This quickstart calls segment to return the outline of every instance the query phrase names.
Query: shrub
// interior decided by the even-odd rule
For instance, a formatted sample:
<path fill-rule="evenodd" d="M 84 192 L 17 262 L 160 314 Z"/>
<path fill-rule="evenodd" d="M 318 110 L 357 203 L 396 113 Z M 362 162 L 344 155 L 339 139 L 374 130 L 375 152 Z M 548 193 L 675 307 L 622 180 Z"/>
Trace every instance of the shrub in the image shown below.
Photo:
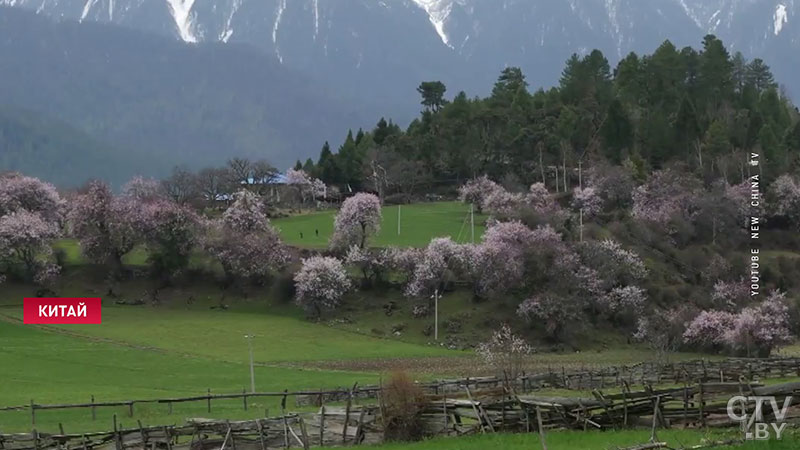
<path fill-rule="evenodd" d="M 384 424 L 384 440 L 389 441 L 418 441 L 422 439 L 423 435 L 422 413 L 426 404 L 426 400 L 423 392 L 412 380 L 406 372 L 395 372 L 390 376 L 388 381 L 381 385 L 380 399 Z"/>

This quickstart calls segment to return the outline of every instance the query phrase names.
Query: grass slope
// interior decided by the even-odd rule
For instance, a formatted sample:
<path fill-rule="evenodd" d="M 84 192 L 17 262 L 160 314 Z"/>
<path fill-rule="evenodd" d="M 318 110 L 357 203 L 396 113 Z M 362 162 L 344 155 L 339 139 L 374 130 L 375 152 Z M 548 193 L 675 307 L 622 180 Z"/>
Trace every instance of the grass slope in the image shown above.
<path fill-rule="evenodd" d="M 438 202 L 406 205 L 400 206 L 400 234 L 397 233 L 398 213 L 398 206 L 383 207 L 381 229 L 377 236 L 372 239 L 369 244 L 380 247 L 392 246 L 405 247 L 421 247 L 427 245 L 432 238 L 449 236 L 459 242 L 469 242 L 471 239 L 470 206 L 456 202 Z M 280 229 L 282 238 L 291 245 L 310 248 L 326 248 L 333 230 L 335 211 L 330 210 L 275 219 L 273 224 Z M 484 223 L 487 216 L 475 214 L 475 241 L 479 240 L 485 230 Z"/>
<path fill-rule="evenodd" d="M 97 402 L 199 395 L 204 395 L 209 387 L 214 393 L 236 393 L 249 385 L 249 370 L 247 364 L 123 346 L 64 335 L 0 320 L 0 403 L 4 406 L 28 405 L 32 399 L 38 404 L 89 402 L 93 394 Z M 263 417 L 265 408 L 271 408 L 273 415 L 278 407 L 278 399 L 252 399 L 247 412 L 243 411 L 241 400 L 220 400 L 212 403 L 212 414 L 207 413 L 205 402 L 176 404 L 173 415 L 169 417 L 166 405 L 136 405 L 134 418 L 128 417 L 127 408 L 98 408 L 98 419 L 92 422 L 90 410 L 59 410 L 37 411 L 35 427 L 40 431 L 55 431 L 60 421 L 70 431 L 106 430 L 111 428 L 112 415 L 116 413 L 122 422 L 132 427 L 137 419 L 150 424 L 182 423 L 186 417 L 217 417 L 232 418 Z M 351 372 L 319 371 L 257 366 L 254 372 L 258 391 L 276 391 L 324 387 L 350 386 L 354 382 L 368 383 L 377 381 L 377 376 Z M 30 411 L 0 412 L 0 432 L 23 431 L 32 429 Z M 205 345 L 190 339 L 183 343 L 187 350 Z"/>

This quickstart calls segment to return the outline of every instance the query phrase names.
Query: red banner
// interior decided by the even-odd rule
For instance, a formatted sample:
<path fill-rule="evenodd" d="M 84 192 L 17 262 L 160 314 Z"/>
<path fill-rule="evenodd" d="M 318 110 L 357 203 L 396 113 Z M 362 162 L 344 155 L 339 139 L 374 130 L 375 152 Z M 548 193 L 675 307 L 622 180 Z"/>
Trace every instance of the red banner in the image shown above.
<path fill-rule="evenodd" d="M 24 298 L 24 324 L 101 324 L 101 298 Z"/>

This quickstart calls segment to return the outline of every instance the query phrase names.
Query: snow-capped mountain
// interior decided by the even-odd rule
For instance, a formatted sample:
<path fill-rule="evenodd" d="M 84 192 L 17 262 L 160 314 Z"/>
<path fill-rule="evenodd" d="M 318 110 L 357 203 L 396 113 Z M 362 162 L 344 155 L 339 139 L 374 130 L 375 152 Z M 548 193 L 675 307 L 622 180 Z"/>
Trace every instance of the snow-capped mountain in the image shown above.
<path fill-rule="evenodd" d="M 666 38 L 679 46 L 698 45 L 706 33 L 716 34 L 734 50 L 740 50 L 748 57 L 761 57 L 774 67 L 777 77 L 798 93 L 800 88 L 791 76 L 800 66 L 800 0 L 0 0 L 0 5 L 23 7 L 61 19 L 108 22 L 149 32 L 163 33 L 190 43 L 211 41 L 254 45 L 275 56 L 284 65 L 322 75 L 347 94 L 360 93 L 391 102 L 390 86 L 404 96 L 423 79 L 442 79 L 454 90 L 464 89 L 472 93 L 485 93 L 503 66 L 518 65 L 524 69 L 532 85 L 549 85 L 556 82 L 564 61 L 572 52 L 583 53 L 599 47 L 613 62 L 631 51 L 650 52 Z"/>

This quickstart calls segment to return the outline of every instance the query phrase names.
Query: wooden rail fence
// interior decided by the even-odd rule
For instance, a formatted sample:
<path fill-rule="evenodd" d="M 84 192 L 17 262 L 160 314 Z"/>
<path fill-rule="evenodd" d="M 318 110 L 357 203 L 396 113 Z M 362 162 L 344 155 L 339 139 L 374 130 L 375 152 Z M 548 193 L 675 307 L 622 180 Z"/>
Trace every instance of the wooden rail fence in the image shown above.
<path fill-rule="evenodd" d="M 529 392 L 548 388 L 582 390 L 670 384 L 749 381 L 800 376 L 800 358 L 778 358 L 760 359 L 731 358 L 719 360 L 697 360 L 663 364 L 649 363 L 584 370 L 549 369 L 545 372 L 521 375 L 508 385 L 517 392 Z M 255 398 L 281 398 L 284 406 L 288 397 L 294 398 L 296 406 L 319 406 L 351 400 L 376 399 L 380 390 L 379 386 L 359 386 L 351 388 L 274 392 L 213 394 L 209 388 L 205 395 L 187 397 L 99 402 L 92 396 L 89 403 L 63 404 L 38 404 L 33 400 L 26 405 L 0 407 L 0 411 L 30 411 L 32 425 L 36 425 L 36 411 L 79 408 L 90 409 L 95 420 L 98 408 L 111 407 L 127 407 L 129 418 L 135 415 L 135 405 L 148 404 L 164 404 L 172 414 L 173 404 L 203 401 L 209 414 L 212 409 L 212 401 L 240 399 L 244 410 L 248 410 L 248 400 Z M 418 384 L 425 393 L 433 395 L 457 394 L 463 392 L 463 385 L 475 390 L 503 387 L 507 384 L 503 378 L 490 376 L 439 380 L 434 382 Z"/>
<path fill-rule="evenodd" d="M 473 390 L 462 384 L 460 396 L 428 394 L 419 417 L 424 436 L 456 436 L 500 432 L 537 432 L 543 440 L 547 430 L 558 429 L 586 430 L 591 429 L 609 430 L 642 427 L 652 428 L 654 438 L 658 429 L 675 428 L 732 427 L 741 425 L 727 415 L 727 402 L 734 395 L 774 396 L 780 405 L 789 397 L 790 410 L 785 422 L 800 419 L 800 381 L 769 386 L 742 381 L 738 382 L 711 382 L 656 390 L 649 386 L 637 391 L 625 389 L 618 393 L 606 393 L 594 389 L 591 397 L 577 398 L 546 397 L 517 393 L 509 385 L 499 388 Z M 351 397 L 343 407 L 321 407 L 317 413 L 289 414 L 285 412 L 279 417 L 241 421 L 190 419 L 183 425 L 143 426 L 140 421 L 135 428 L 122 428 L 114 415 L 112 431 L 91 433 L 65 434 L 62 429 L 58 434 L 38 433 L 0 434 L 0 450 L 156 450 L 262 450 L 324 446 L 375 444 L 383 441 L 384 432 L 380 406 L 354 406 Z M 739 405 L 750 415 L 755 409 L 755 402 Z M 764 410 L 766 421 L 774 420 L 770 411 Z"/>

